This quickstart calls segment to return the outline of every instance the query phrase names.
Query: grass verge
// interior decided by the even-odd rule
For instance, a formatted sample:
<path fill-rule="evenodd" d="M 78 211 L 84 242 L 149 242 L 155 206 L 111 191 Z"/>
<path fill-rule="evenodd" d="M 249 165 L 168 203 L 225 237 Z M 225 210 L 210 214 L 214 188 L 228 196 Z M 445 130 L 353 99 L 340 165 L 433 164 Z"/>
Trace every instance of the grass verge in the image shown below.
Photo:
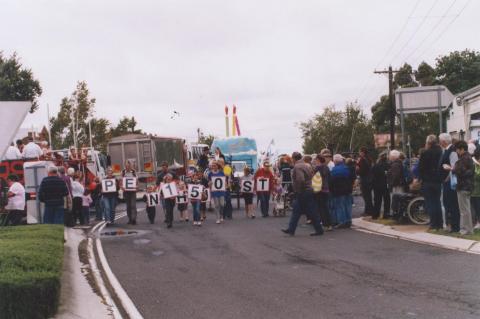
<path fill-rule="evenodd" d="M 9 319 L 26 318 L 38 319 L 43 318 L 49 318 L 55 315 L 59 304 L 61 273 L 62 273 L 64 236 L 63 225 L 32 225 L 28 226 L 4 227 L 0 229 L 0 317 Z"/>
<path fill-rule="evenodd" d="M 431 230 L 427 232 L 434 234 L 441 235 L 443 235 L 458 238 L 471 240 L 480 241 L 480 229 L 474 230 L 474 233 L 471 235 L 462 235 L 459 233 L 450 233 L 446 230 L 439 230 L 437 231 Z"/>

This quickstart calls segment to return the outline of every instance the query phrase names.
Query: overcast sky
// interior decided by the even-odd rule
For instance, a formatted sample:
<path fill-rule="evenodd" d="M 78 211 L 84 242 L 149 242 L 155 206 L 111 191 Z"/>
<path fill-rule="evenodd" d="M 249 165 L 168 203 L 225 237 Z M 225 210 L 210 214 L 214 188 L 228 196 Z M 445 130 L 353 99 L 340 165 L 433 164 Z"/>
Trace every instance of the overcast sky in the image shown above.
<path fill-rule="evenodd" d="M 36 113 L 27 117 L 24 126 L 39 125 L 46 123 L 46 106 L 48 102 L 52 114 L 57 113 L 62 97 L 71 95 L 78 80 L 86 80 L 92 94 L 97 100 L 96 114 L 116 123 L 123 116 L 135 116 L 143 130 L 160 135 L 194 138 L 198 127 L 217 136 L 225 136 L 223 105 L 237 105 L 242 134 L 256 138 L 260 148 L 265 148 L 272 138 L 280 151 L 301 150 L 301 135 L 296 123 L 306 120 L 326 106 L 333 104 L 340 108 L 357 98 L 367 111 L 378 96 L 387 90 L 387 77 L 372 74 L 375 67 L 382 69 L 390 63 L 396 68 L 407 61 L 416 67 L 422 59 L 433 64 L 436 56 L 455 50 L 480 49 L 478 40 L 480 1 L 462 0 L 402 0 L 271 1 L 253 0 L 232 1 L 206 0 L 108 1 L 76 0 L 0 0 L 0 49 L 8 56 L 16 50 L 25 66 L 31 68 L 40 82 L 44 92 L 40 100 L 41 107 Z M 174 120 L 169 119 L 175 109 L 182 115 Z"/>

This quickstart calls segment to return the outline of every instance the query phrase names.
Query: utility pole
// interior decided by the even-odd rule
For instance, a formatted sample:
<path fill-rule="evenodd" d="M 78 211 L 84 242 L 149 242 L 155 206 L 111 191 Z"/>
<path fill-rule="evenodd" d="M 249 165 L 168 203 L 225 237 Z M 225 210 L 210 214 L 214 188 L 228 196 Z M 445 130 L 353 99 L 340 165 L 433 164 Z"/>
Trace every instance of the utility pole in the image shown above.
<path fill-rule="evenodd" d="M 388 74 L 389 85 L 389 89 L 390 111 L 390 141 L 391 149 L 395 149 L 395 120 L 396 114 L 395 101 L 393 89 L 393 74 L 399 71 L 397 70 L 392 70 L 392 66 L 389 66 L 388 70 L 379 71 L 375 70 L 374 73 L 377 74 Z"/>

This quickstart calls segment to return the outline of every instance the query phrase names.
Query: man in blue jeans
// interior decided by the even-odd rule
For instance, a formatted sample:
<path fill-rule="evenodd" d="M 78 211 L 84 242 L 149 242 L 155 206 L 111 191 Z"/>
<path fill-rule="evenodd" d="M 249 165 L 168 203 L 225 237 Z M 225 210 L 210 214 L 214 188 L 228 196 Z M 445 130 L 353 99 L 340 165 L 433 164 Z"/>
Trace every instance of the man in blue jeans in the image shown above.
<path fill-rule="evenodd" d="M 303 161 L 300 153 L 294 152 L 292 155 L 295 165 L 292 172 L 292 184 L 295 195 L 295 199 L 293 205 L 293 211 L 290 220 L 289 225 L 287 229 L 282 229 L 283 232 L 292 236 L 294 236 L 301 214 L 306 214 L 308 219 L 312 220 L 312 224 L 315 228 L 315 232 L 309 235 L 314 236 L 322 235 L 324 231 L 320 221 L 320 217 L 316 212 L 312 186 L 312 178 L 314 174 L 312 167 Z"/>
<path fill-rule="evenodd" d="M 47 224 L 64 224 L 64 197 L 68 196 L 69 192 L 66 183 L 58 175 L 58 171 L 57 167 L 53 166 L 48 169 L 48 176 L 43 179 L 40 185 L 38 193 L 39 200 L 45 204 L 43 223 Z"/>

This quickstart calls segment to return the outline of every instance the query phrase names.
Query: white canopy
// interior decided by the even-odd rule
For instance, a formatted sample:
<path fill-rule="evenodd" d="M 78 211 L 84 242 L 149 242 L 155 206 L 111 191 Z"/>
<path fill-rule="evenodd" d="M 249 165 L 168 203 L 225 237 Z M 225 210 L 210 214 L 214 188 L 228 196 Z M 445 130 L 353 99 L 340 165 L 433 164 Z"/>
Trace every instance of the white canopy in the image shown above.
<path fill-rule="evenodd" d="M 31 107 L 32 103 L 29 101 L 22 101 L 8 102 L 0 101 L 0 158 L 3 158 L 8 147 L 13 140 L 20 126 L 24 120 L 27 114 Z"/>

